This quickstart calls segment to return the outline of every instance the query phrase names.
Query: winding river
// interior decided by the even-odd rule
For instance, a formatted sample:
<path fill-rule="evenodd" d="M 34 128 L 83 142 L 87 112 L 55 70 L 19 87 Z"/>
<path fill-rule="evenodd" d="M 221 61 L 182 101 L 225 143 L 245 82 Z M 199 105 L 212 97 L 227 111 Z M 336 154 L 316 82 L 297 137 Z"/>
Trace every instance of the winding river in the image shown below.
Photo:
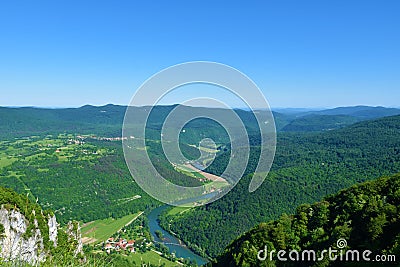
<path fill-rule="evenodd" d="M 184 258 L 196 261 L 198 265 L 202 265 L 208 262 L 207 260 L 200 256 L 196 254 L 187 247 L 177 238 L 172 235 L 166 231 L 159 225 L 158 220 L 158 216 L 166 209 L 171 206 L 165 205 L 152 210 L 147 217 L 149 222 L 149 226 L 151 234 L 156 242 L 159 242 L 163 244 L 168 247 L 171 253 L 174 252 L 177 258 Z M 158 238 L 154 231 L 158 231 L 157 230 L 161 231 L 163 235 L 163 239 Z"/>

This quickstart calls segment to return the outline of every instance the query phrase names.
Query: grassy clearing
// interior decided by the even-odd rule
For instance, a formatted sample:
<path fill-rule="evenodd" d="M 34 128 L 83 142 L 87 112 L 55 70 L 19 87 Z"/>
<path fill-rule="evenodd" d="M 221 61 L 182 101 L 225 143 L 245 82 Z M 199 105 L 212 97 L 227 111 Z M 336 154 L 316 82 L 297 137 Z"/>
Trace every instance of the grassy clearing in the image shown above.
<path fill-rule="evenodd" d="M 177 165 L 179 166 L 175 167 L 175 170 L 181 172 L 181 173 L 186 175 L 187 176 L 199 179 L 205 179 L 205 177 L 201 174 L 198 172 L 183 165 Z"/>
<path fill-rule="evenodd" d="M 208 192 L 213 189 L 222 189 L 230 185 L 228 182 L 224 181 L 214 181 L 212 182 L 204 185 L 206 191 Z"/>
<path fill-rule="evenodd" d="M 169 210 L 167 214 L 173 216 L 178 214 L 182 214 L 182 213 L 187 211 L 191 209 L 190 207 L 173 207 L 173 208 Z"/>
<path fill-rule="evenodd" d="M 9 158 L 6 156 L 2 157 L 0 159 L 0 168 L 6 167 L 10 165 L 14 162 L 18 160 L 15 158 Z"/>
<path fill-rule="evenodd" d="M 81 230 L 84 243 L 95 243 L 104 241 L 108 239 L 112 235 L 118 231 L 124 226 L 141 215 L 142 211 L 137 213 L 128 215 L 118 219 L 109 218 L 101 220 L 97 220 L 89 223 L 84 226 Z"/>
<path fill-rule="evenodd" d="M 190 146 L 198 149 L 208 153 L 216 153 L 219 151 L 215 148 L 211 148 L 202 146 L 190 145 L 188 146 Z"/>
<path fill-rule="evenodd" d="M 49 157 L 48 156 L 46 153 L 38 153 L 30 156 L 25 157 L 25 161 L 35 160 L 37 159 Z"/>
<path fill-rule="evenodd" d="M 175 262 L 172 262 L 160 256 L 160 255 L 153 251 L 148 251 L 148 252 L 141 254 L 143 253 L 133 253 L 128 256 L 130 260 L 134 261 L 135 262 L 135 266 L 146 266 L 144 265 L 150 266 L 149 263 L 153 266 L 159 266 L 163 264 L 163 263 L 168 267 L 182 266 L 183 265 Z"/>
<path fill-rule="evenodd" d="M 18 174 L 18 172 L 14 171 L 8 171 L 8 175 L 3 177 L 7 177 L 10 178 L 14 177 L 19 178 L 23 176 L 22 174 Z"/>

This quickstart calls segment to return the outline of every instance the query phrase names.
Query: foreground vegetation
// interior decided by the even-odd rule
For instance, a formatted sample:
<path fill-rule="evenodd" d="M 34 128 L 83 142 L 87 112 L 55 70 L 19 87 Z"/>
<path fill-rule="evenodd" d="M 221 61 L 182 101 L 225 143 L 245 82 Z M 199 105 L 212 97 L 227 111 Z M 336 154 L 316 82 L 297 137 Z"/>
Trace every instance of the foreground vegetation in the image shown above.
<path fill-rule="evenodd" d="M 360 266 L 387 266 L 395 264 L 398 266 L 400 259 L 400 173 L 391 177 L 384 177 L 370 182 L 366 182 L 341 191 L 311 205 L 305 204 L 298 206 L 294 215 L 283 214 L 279 219 L 261 224 L 238 238 L 224 250 L 224 252 L 212 266 Z M 370 255 L 371 262 L 358 262 L 354 260 L 347 262 L 329 261 L 328 255 L 323 260 L 288 261 L 284 262 L 277 260 L 276 253 L 272 261 L 269 260 L 269 253 L 264 261 L 258 259 L 256 254 L 267 246 L 269 251 L 287 250 L 286 251 L 296 250 L 300 253 L 305 250 L 312 250 L 320 252 L 330 247 L 338 250 L 342 249 L 336 242 L 341 239 L 346 240 L 347 244 L 343 249 L 343 253 L 349 250 L 359 250 L 361 259 L 361 252 L 368 249 L 374 253 Z M 379 263 L 374 260 L 376 255 L 385 255 L 386 260 Z"/>

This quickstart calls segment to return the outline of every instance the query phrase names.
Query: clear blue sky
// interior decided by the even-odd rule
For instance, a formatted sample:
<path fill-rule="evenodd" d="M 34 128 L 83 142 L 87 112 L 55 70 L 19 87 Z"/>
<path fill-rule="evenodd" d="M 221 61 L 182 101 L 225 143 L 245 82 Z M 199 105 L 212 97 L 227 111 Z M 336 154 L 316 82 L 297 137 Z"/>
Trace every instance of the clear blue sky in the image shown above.
<path fill-rule="evenodd" d="M 168 66 L 188 61 L 199 60 L 216 61 L 230 65 L 244 72 L 258 84 L 273 107 L 326 107 L 356 105 L 371 105 L 400 106 L 400 1 L 321 1 L 182 1 L 8 1 L 0 2 L 0 106 L 78 106 L 86 104 L 102 105 L 108 103 L 127 104 L 137 87 L 151 75 Z"/>

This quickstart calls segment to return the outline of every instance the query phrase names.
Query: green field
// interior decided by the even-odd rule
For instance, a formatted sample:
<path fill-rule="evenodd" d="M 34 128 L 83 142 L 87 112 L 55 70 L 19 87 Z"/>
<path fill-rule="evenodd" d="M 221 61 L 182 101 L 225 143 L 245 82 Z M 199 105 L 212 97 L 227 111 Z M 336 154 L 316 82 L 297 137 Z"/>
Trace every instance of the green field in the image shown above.
<path fill-rule="evenodd" d="M 84 225 L 81 229 L 84 244 L 85 243 L 95 243 L 107 240 L 111 236 L 118 231 L 127 224 L 138 217 L 143 213 L 138 211 L 138 213 L 127 215 L 121 218 L 117 219 L 109 218 L 101 220 L 98 220 L 84 224 Z"/>
<path fill-rule="evenodd" d="M 178 214 L 182 214 L 182 213 L 187 211 L 192 208 L 188 207 L 182 207 L 176 206 L 178 207 L 174 207 L 167 212 L 167 215 L 170 216 L 170 215 L 173 216 Z"/>
<path fill-rule="evenodd" d="M 135 262 L 135 266 L 141 266 L 147 264 L 148 267 L 150 262 L 151 265 L 159 266 L 163 264 L 168 267 L 182 266 L 183 265 L 175 262 L 172 262 L 160 256 L 160 255 L 153 251 L 148 251 L 144 253 L 133 253 L 128 256 L 131 260 Z"/>
<path fill-rule="evenodd" d="M 196 178 L 199 179 L 205 179 L 205 177 L 201 174 L 198 172 L 194 171 L 194 170 L 187 167 L 183 165 L 180 165 L 176 167 L 175 170 L 180 172 L 190 177 Z"/>
<path fill-rule="evenodd" d="M 10 165 L 14 162 L 18 160 L 15 158 L 1 157 L 0 155 L 0 168 L 6 167 Z"/>

